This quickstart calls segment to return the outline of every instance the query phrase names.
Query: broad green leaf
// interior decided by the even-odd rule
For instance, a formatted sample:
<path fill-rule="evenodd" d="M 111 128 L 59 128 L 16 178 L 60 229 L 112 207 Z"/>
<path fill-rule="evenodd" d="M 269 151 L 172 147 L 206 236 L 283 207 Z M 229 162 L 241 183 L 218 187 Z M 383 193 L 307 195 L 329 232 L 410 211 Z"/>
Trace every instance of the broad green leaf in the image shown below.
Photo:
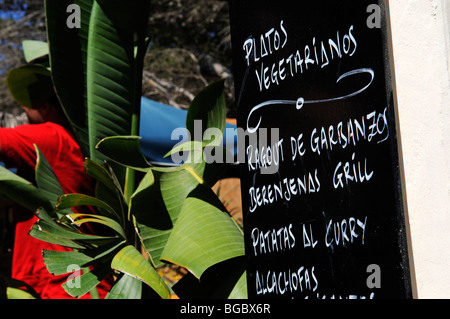
<path fill-rule="evenodd" d="M 228 297 L 230 299 L 248 299 L 248 293 L 247 282 L 246 271 L 244 271 L 241 276 L 237 283 Z"/>
<path fill-rule="evenodd" d="M 155 178 L 153 172 L 150 170 L 145 174 L 143 178 L 140 182 L 137 188 L 130 198 L 129 210 L 128 212 L 129 220 L 133 210 L 134 210 L 136 214 L 137 210 L 135 207 L 137 205 L 145 205 L 145 202 L 149 203 L 149 201 L 153 202 L 156 198 L 153 196 L 147 196 L 148 194 L 149 195 L 148 189 L 155 183 Z M 146 199 L 139 201 L 140 197 L 141 198 L 140 194 L 144 194 L 144 198 L 146 197 Z M 157 206 L 160 207 L 162 206 Z"/>
<path fill-rule="evenodd" d="M 120 185 L 118 185 L 110 174 L 106 169 L 106 168 L 100 165 L 94 161 L 88 158 L 87 158 L 84 163 L 85 170 L 87 174 L 95 179 L 100 183 L 107 187 L 110 190 L 115 192 L 116 191 L 121 192 L 121 190 Z"/>
<path fill-rule="evenodd" d="M 203 150 L 205 146 L 209 145 L 209 141 L 202 141 L 204 142 L 196 141 L 189 141 L 179 145 L 177 145 L 171 149 L 168 153 L 163 156 L 167 157 L 180 152 L 189 152 L 188 156 L 186 158 L 185 163 L 200 163 L 204 160 L 203 157 Z"/>
<path fill-rule="evenodd" d="M 199 165 L 194 165 L 186 164 L 182 166 L 183 170 L 187 171 L 190 175 L 196 179 L 199 184 L 203 184 L 204 182 L 203 175 L 202 177 L 204 171 L 203 170 L 205 167 L 205 165 L 202 165 L 203 163 Z"/>
<path fill-rule="evenodd" d="M 177 221 L 172 231 L 160 259 L 180 265 L 190 270 L 198 279 L 206 269 L 218 263 L 231 258 L 244 255 L 244 246 L 243 235 L 239 228 L 223 206 L 223 205 L 210 188 L 200 185 L 188 195 L 183 205 Z"/>
<path fill-rule="evenodd" d="M 25 106 L 31 108 L 35 108 L 44 104 L 53 95 L 53 87 L 50 72 L 47 68 L 39 64 L 26 64 L 26 65 L 11 69 L 6 78 L 6 82 L 12 96 L 19 105 Z"/>
<path fill-rule="evenodd" d="M 193 100 L 188 110 L 186 121 L 186 128 L 195 140 L 194 132 L 196 132 L 194 125 L 196 120 L 200 121 L 202 128 L 202 141 L 203 139 L 203 132 L 209 128 L 217 128 L 223 133 L 225 126 L 226 112 L 224 90 L 224 80 L 220 80 L 211 84 L 202 90 Z M 215 139 L 208 141 L 214 145 L 219 145 L 221 141 L 221 137 L 220 140 Z"/>
<path fill-rule="evenodd" d="M 96 161 L 103 161 L 107 158 L 95 148 L 100 140 L 109 136 L 138 135 L 142 79 L 142 68 L 146 47 L 146 33 L 150 1 L 132 0 L 125 5 L 119 0 L 95 0 L 93 4 L 89 24 L 87 55 L 87 98 L 90 157 Z M 119 180 L 124 189 L 124 195 L 127 202 L 132 193 L 135 181 L 135 172 L 118 165 L 114 165 L 114 169 Z"/>
<path fill-rule="evenodd" d="M 173 218 L 177 218 L 184 202 L 188 194 L 197 187 L 197 185 L 204 182 L 203 175 L 205 167 L 204 163 L 200 164 L 188 164 L 181 166 L 181 170 L 166 173 L 160 176 L 160 188 L 163 199 L 169 213 Z"/>
<path fill-rule="evenodd" d="M 160 190 L 160 180 L 161 173 L 155 172 L 154 174 L 149 172 L 139 186 L 135 193 L 131 196 L 129 209 L 129 213 L 133 220 L 133 222 L 138 231 L 137 233 L 144 249 L 155 267 L 163 265 L 159 260 L 160 253 L 168 237 L 166 233 L 170 231 L 173 226 L 171 218 L 165 207 Z M 148 177 L 149 173 L 153 176 Z M 149 181 L 145 182 L 146 177 Z"/>
<path fill-rule="evenodd" d="M 67 282 L 62 285 L 63 289 L 70 295 L 73 297 L 78 298 L 84 295 L 93 289 L 104 279 L 110 274 L 111 270 L 109 263 L 107 263 L 92 270 L 85 268 L 83 270 L 83 274 L 76 279 L 76 274 L 72 274 Z"/>
<path fill-rule="evenodd" d="M 35 176 L 36 182 L 39 188 L 45 195 L 49 200 L 53 207 L 56 206 L 59 197 L 64 194 L 64 192 L 53 170 L 44 155 L 39 149 L 37 145 L 34 145 L 36 150 L 37 156 L 37 161 L 35 171 Z M 65 214 L 73 212 L 68 209 L 66 210 L 62 210 L 61 213 Z"/>
<path fill-rule="evenodd" d="M 128 245 L 121 250 L 114 258 L 111 264 L 111 268 L 112 268 L 136 278 L 144 282 L 150 287 L 161 297 L 165 299 L 170 298 L 170 293 L 167 286 L 157 272 L 152 266 L 136 248 L 130 245 Z"/>
<path fill-rule="evenodd" d="M 155 183 L 155 178 L 153 173 L 150 169 L 144 176 L 137 188 L 132 196 L 132 198 L 138 196 L 139 193 L 143 192 L 150 187 Z"/>
<path fill-rule="evenodd" d="M 49 198 L 52 204 L 56 205 L 57 200 L 64 192 L 53 170 L 44 155 L 40 150 L 36 144 L 33 144 L 36 150 L 37 158 L 36 168 L 36 172 L 35 176 L 37 185 Z"/>
<path fill-rule="evenodd" d="M 98 236 L 85 234 L 78 232 L 72 230 L 59 224 L 50 222 L 46 220 L 40 219 L 35 224 L 38 228 L 38 230 L 44 233 L 52 234 L 56 237 L 60 237 L 69 239 L 74 240 L 80 240 L 93 238 Z"/>
<path fill-rule="evenodd" d="M 47 231 L 43 231 L 40 226 L 36 223 L 35 223 L 30 230 L 29 235 L 37 239 L 50 243 L 58 245 L 75 249 L 81 249 L 85 248 L 84 246 L 77 243 L 74 240 L 68 239 L 65 237 L 55 235 L 52 233 Z"/>
<path fill-rule="evenodd" d="M 90 155 L 91 159 L 102 161 L 105 157 L 99 154 L 95 147 L 101 139 L 111 136 L 122 135 L 128 135 L 131 130 L 132 95 L 133 83 L 133 67 L 134 61 L 132 36 L 126 36 L 131 32 L 125 32 L 125 27 L 121 30 L 114 24 L 109 15 L 111 14 L 106 2 L 100 5 L 98 1 L 94 1 L 89 24 L 89 31 L 87 53 L 87 96 Z M 125 8 L 131 5 L 126 5 L 123 13 L 126 17 Z M 120 37 L 123 31 L 124 36 Z"/>
<path fill-rule="evenodd" d="M 23 40 L 22 43 L 23 50 L 25 59 L 27 63 L 29 63 L 36 59 L 38 59 L 44 57 L 49 54 L 49 48 L 48 43 L 40 41 L 32 40 Z"/>
<path fill-rule="evenodd" d="M 87 111 L 87 49 L 88 41 L 89 23 L 92 5 L 94 0 L 45 0 L 47 38 L 49 42 L 50 59 L 50 63 L 55 90 L 77 138 L 85 156 L 89 156 L 88 124 Z M 70 4 L 75 4 L 80 6 L 81 28 L 75 28 L 71 29 L 66 26 L 68 16 L 67 9 Z"/>
<path fill-rule="evenodd" d="M 165 246 L 173 227 L 176 223 L 180 212 L 184 202 L 189 193 L 193 190 L 201 183 L 212 186 L 223 171 L 222 166 L 212 165 L 206 165 L 204 163 L 195 165 L 187 164 L 181 166 L 163 170 L 155 167 L 152 168 L 154 180 L 153 184 L 142 188 L 134 194 L 130 203 L 130 213 L 135 216 L 137 222 L 138 234 L 146 251 L 156 267 L 161 266 L 160 256 Z M 148 202 L 152 202 L 150 207 Z"/>
<path fill-rule="evenodd" d="M 94 161 L 86 158 L 85 165 L 86 173 L 98 181 L 95 188 L 95 196 L 97 199 L 106 203 L 116 212 L 124 219 L 127 209 L 123 192 L 119 183 L 111 169 L 108 171 L 105 167 L 100 165 Z M 98 207 L 102 215 L 108 215 L 108 212 L 104 210 L 100 207 Z"/>
<path fill-rule="evenodd" d="M 170 170 L 160 171 L 153 169 L 154 182 L 146 187 L 141 186 L 138 191 L 132 197 L 130 204 L 130 212 L 136 219 L 140 237 L 146 250 L 156 267 L 161 266 L 160 257 L 174 225 L 176 223 L 184 201 L 189 193 L 199 184 L 199 180 L 186 170 L 181 167 L 177 167 Z M 191 171 L 198 172 L 197 176 L 201 176 L 201 169 L 202 165 L 198 165 Z"/>
<path fill-rule="evenodd" d="M 108 157 L 117 163 L 134 169 L 146 172 L 152 166 L 148 162 L 144 155 L 142 154 L 139 142 L 140 142 L 141 138 L 140 136 L 115 136 L 109 137 L 103 139 L 98 143 L 96 147 L 100 152 Z"/>
<path fill-rule="evenodd" d="M 121 278 L 116 282 L 110 291 L 104 299 L 141 299 L 142 293 L 142 281 L 139 280 L 127 274 L 123 274 Z"/>
<path fill-rule="evenodd" d="M 43 250 L 43 257 L 47 270 L 54 275 L 59 275 L 71 272 L 70 266 L 74 264 L 81 268 L 102 262 L 106 259 L 112 259 L 117 251 L 124 245 L 125 241 L 116 240 L 116 241 L 94 248 L 81 251 L 57 251 Z"/>
<path fill-rule="evenodd" d="M 81 250 L 87 247 L 102 245 L 117 240 L 117 237 L 106 237 L 91 235 L 86 235 L 90 237 L 76 238 L 68 239 L 68 237 L 55 235 L 55 234 L 48 231 L 42 229 L 42 224 L 35 223 L 30 230 L 29 235 L 37 239 L 50 243 L 62 246 Z"/>
<path fill-rule="evenodd" d="M 15 202 L 32 211 L 34 211 L 41 207 L 45 209 L 52 217 L 57 217 L 53 210 L 53 207 L 45 194 L 26 180 L 20 177 L 4 167 L 0 166 L 0 192 L 8 198 Z"/>
<path fill-rule="evenodd" d="M 136 85 L 140 86 L 142 69 L 136 71 L 135 49 L 134 42 L 136 37 L 146 31 L 149 9 L 149 1 L 141 1 L 133 0 L 124 5 L 123 1 L 116 0 L 102 1 L 98 0 L 93 3 L 89 25 L 87 53 L 87 90 L 88 122 L 90 141 L 90 157 L 96 161 L 104 159 L 95 148 L 99 141 L 105 137 L 123 135 L 136 135 L 131 133 L 131 122 L 134 112 L 139 109 L 135 103 L 140 103 L 140 92 L 135 92 Z M 139 99 L 134 95 L 139 94 Z"/>
<path fill-rule="evenodd" d="M 32 287 L 26 283 L 22 281 L 0 275 L 0 280 L 2 283 L 2 289 L 6 287 L 6 299 L 40 299 L 40 297 Z"/>
<path fill-rule="evenodd" d="M 50 220 L 41 218 L 34 224 L 33 228 L 36 228 L 36 231 L 53 236 L 65 239 L 83 241 L 91 241 L 93 242 L 98 241 L 102 242 L 109 241 L 110 239 L 114 239 L 117 237 L 105 237 L 96 235 L 86 234 L 63 225 L 62 223 L 57 223 L 53 220 Z M 66 215 L 65 218 L 70 215 Z M 40 216 L 38 213 L 38 217 Z"/>
<path fill-rule="evenodd" d="M 9 287 L 7 287 L 6 290 L 7 299 L 36 299 L 36 297 L 32 294 L 27 291 L 21 289 Z"/>
<path fill-rule="evenodd" d="M 73 224 L 79 226 L 85 223 L 96 223 L 104 225 L 110 228 L 125 239 L 126 239 L 126 236 L 125 231 L 119 223 L 112 219 L 104 216 L 99 215 L 87 214 L 67 214 L 66 216 L 72 220 Z"/>
<path fill-rule="evenodd" d="M 223 178 L 225 172 L 226 172 L 228 164 L 224 163 L 213 163 L 207 164 L 205 162 L 198 164 L 185 164 L 180 167 L 189 173 L 193 177 L 198 181 L 198 183 L 212 187 L 219 179 Z"/>
<path fill-rule="evenodd" d="M 82 194 L 75 193 L 73 194 L 66 194 L 59 197 L 56 207 L 57 210 L 63 210 L 69 208 L 81 206 L 93 206 L 102 208 L 104 211 L 108 212 L 109 216 L 119 222 L 123 222 L 123 218 L 107 203 L 96 198 L 91 196 Z"/>

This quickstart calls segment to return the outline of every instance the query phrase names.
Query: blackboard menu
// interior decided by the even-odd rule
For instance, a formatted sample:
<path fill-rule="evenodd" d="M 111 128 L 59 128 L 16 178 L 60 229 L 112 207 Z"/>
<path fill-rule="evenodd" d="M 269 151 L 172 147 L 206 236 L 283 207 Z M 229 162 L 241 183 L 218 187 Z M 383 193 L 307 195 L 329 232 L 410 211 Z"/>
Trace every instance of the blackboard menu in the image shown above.
<path fill-rule="evenodd" d="M 340 0 L 292 1 L 230 0 L 230 9 L 233 63 L 237 109 L 238 137 L 249 298 L 367 299 L 376 298 L 411 298 L 412 294 L 398 146 L 391 60 L 387 44 L 386 10 L 384 1 Z"/>

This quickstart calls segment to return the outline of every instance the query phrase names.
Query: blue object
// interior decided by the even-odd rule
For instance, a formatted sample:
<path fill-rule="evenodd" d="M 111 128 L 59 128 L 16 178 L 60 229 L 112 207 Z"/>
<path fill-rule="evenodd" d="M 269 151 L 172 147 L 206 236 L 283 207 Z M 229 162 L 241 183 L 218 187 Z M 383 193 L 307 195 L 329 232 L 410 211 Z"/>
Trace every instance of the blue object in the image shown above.
<path fill-rule="evenodd" d="M 186 118 L 187 114 L 187 110 L 179 109 L 142 97 L 141 102 L 140 127 L 140 135 L 142 138 L 140 143 L 142 152 L 150 163 L 158 165 L 172 165 L 177 164 L 172 161 L 171 157 L 164 158 L 164 155 L 168 153 L 176 144 L 187 141 Z M 237 144 L 236 126 L 226 122 L 226 130 L 224 134 L 223 144 L 236 156 Z"/>
<path fill-rule="evenodd" d="M 17 168 L 12 168 L 8 170 L 12 171 L 10 172 L 17 173 Z M 5 163 L 0 161 L 0 166 L 4 167 L 5 168 L 6 168 L 5 164 L 3 164 Z"/>

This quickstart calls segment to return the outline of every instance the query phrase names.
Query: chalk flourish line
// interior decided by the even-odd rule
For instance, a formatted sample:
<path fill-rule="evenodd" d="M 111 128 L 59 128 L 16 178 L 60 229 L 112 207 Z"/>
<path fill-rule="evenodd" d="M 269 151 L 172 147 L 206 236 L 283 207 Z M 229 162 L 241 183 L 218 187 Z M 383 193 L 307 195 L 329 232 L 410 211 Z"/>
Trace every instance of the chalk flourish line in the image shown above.
<path fill-rule="evenodd" d="M 253 113 L 257 110 L 266 106 L 273 105 L 295 105 L 297 110 L 300 110 L 304 104 L 314 104 L 323 103 L 342 100 L 358 95 L 369 87 L 373 81 L 374 77 L 374 71 L 369 68 L 361 68 L 354 70 L 350 71 L 343 74 L 337 79 L 336 83 L 338 83 L 343 79 L 352 75 L 364 73 L 367 73 L 371 75 L 370 81 L 367 85 L 360 89 L 352 93 L 343 96 L 332 98 L 327 99 L 311 100 L 306 100 L 302 97 L 300 97 L 296 100 L 271 100 L 263 102 L 253 107 L 248 116 L 247 121 L 247 131 L 250 133 L 254 133 L 259 127 L 261 122 L 262 116 L 260 116 L 259 120 L 256 126 L 252 128 L 249 125 L 249 121 Z"/>

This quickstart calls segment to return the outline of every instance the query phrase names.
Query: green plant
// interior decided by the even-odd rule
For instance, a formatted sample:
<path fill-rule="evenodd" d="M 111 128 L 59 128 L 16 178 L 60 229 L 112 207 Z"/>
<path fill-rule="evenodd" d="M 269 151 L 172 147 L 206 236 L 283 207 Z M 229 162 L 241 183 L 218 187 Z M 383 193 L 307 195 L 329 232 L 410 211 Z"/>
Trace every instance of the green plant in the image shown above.
<path fill-rule="evenodd" d="M 147 47 L 146 24 L 148 19 L 149 1 L 135 0 L 126 3 L 116 0 L 46 0 L 46 7 L 51 75 L 54 88 L 86 156 L 85 171 L 96 180 L 95 196 L 80 194 L 64 194 L 51 168 L 37 147 L 36 186 L 0 167 L 0 192 L 37 213 L 39 220 L 30 231 L 30 235 L 41 240 L 73 248 L 68 252 L 44 251 L 43 256 L 47 269 L 54 274 L 64 274 L 72 263 L 84 268 L 77 288 L 64 283 L 64 288 L 70 295 L 78 297 L 95 290 L 96 285 L 109 274 L 115 274 L 117 279 L 107 298 L 139 298 L 146 296 L 144 287 L 151 287 L 151 295 L 169 299 L 171 291 L 155 268 L 171 262 L 186 268 L 191 272 L 172 288 L 181 296 L 193 297 L 206 296 L 221 298 L 233 297 L 246 298 L 246 283 L 243 259 L 244 252 L 243 233 L 210 188 L 226 171 L 226 164 L 200 162 L 173 167 L 157 167 L 150 165 L 140 151 L 138 131 L 143 59 Z M 191 129 L 195 120 L 201 120 L 203 129 L 214 127 L 224 130 L 225 124 L 225 101 L 222 80 L 205 88 L 193 101 L 188 112 L 186 128 Z M 66 9 L 70 3 L 79 4 L 81 13 L 81 29 L 65 29 Z M 85 223 L 100 224 L 110 229 L 110 235 L 87 234 L 79 227 Z M 75 214 L 71 208 L 86 205 L 96 208 L 96 214 Z M 202 147 L 219 147 L 216 141 L 203 141 Z"/>

